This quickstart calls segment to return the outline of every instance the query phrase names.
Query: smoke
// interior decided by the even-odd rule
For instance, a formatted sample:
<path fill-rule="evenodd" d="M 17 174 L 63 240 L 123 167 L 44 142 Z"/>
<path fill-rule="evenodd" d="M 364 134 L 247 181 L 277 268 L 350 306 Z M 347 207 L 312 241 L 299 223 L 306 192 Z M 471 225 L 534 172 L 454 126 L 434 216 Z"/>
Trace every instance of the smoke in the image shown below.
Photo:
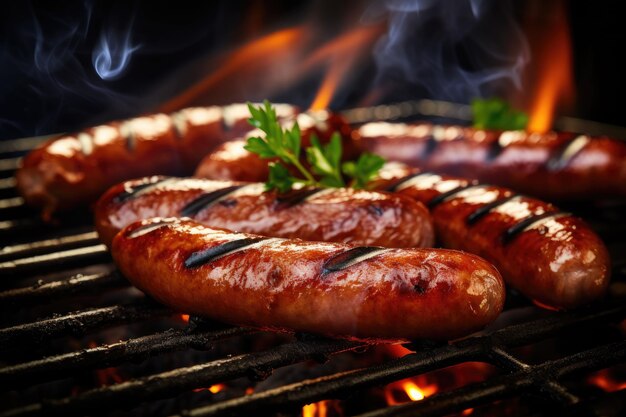
<path fill-rule="evenodd" d="M 133 46 L 130 38 L 132 25 L 129 25 L 125 32 L 121 35 L 112 31 L 103 31 L 100 36 L 99 42 L 93 52 L 92 57 L 93 66 L 98 75 L 104 80 L 112 80 L 120 77 L 128 65 L 131 57 L 134 52 L 141 48 L 139 45 Z"/>
<path fill-rule="evenodd" d="M 378 70 L 376 84 L 395 96 L 404 94 L 412 98 L 427 98 L 466 103 L 473 98 L 501 94 L 514 88 L 520 89 L 522 72 L 529 59 L 528 45 L 513 14 L 511 2 L 506 0 L 387 0 L 382 7 L 378 4 L 367 11 L 365 19 L 387 15 L 389 23 L 388 32 L 376 45 L 374 54 Z"/>

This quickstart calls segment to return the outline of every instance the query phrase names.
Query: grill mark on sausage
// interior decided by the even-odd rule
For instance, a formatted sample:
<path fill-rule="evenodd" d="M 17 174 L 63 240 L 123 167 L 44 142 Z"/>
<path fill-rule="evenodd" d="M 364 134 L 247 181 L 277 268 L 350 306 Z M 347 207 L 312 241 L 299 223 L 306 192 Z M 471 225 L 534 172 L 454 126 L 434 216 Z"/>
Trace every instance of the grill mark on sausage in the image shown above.
<path fill-rule="evenodd" d="M 175 178 L 167 177 L 158 178 L 150 182 L 140 184 L 130 187 L 125 187 L 124 191 L 119 194 L 111 200 L 115 203 L 122 203 L 146 193 L 152 190 L 158 186 L 164 183 L 172 182 L 178 180 Z"/>
<path fill-rule="evenodd" d="M 365 247 L 356 247 L 332 256 L 332 257 L 325 261 L 322 267 L 322 276 L 326 275 L 333 272 L 340 271 L 361 262 L 391 250 L 390 248 L 372 247 L 363 246 Z"/>
<path fill-rule="evenodd" d="M 83 132 L 78 134 L 77 138 L 81 146 L 81 151 L 85 156 L 90 155 L 93 151 L 94 148 L 93 139 L 91 135 Z"/>
<path fill-rule="evenodd" d="M 433 198 L 426 204 L 429 209 L 433 209 L 438 205 L 451 198 L 455 195 L 465 190 L 481 186 L 484 186 L 475 181 L 473 181 L 465 185 L 460 186 L 448 191 L 441 194 Z"/>
<path fill-rule="evenodd" d="M 520 194 L 516 194 L 514 193 L 509 196 L 498 199 L 490 203 L 483 205 L 467 216 L 466 221 L 468 225 L 472 225 L 489 213 L 494 209 L 506 203 L 515 198 L 520 197 Z"/>
<path fill-rule="evenodd" d="M 170 114 L 170 118 L 175 136 L 178 140 L 182 140 L 185 137 L 187 129 L 187 119 L 185 113 L 181 111 Z"/>
<path fill-rule="evenodd" d="M 135 148 L 136 143 L 136 139 L 135 134 L 132 128 L 132 123 L 131 125 L 130 121 L 122 124 L 120 128 L 120 132 L 126 139 L 126 146 L 129 151 L 133 151 Z"/>
<path fill-rule="evenodd" d="M 546 168 L 550 171 L 557 171 L 566 168 L 570 161 L 590 142 L 590 138 L 584 135 L 580 135 L 567 141 L 553 153 L 546 163 Z"/>
<path fill-rule="evenodd" d="M 127 235 L 127 238 L 132 239 L 144 235 L 173 223 L 177 220 L 173 219 L 171 220 L 162 220 L 157 223 L 152 223 L 141 226 L 135 229 Z"/>
<path fill-rule="evenodd" d="M 233 185 L 235 186 L 230 186 L 201 195 L 184 206 L 181 210 L 180 214 L 184 217 L 192 217 L 196 215 L 205 208 L 217 202 L 223 198 L 242 188 L 244 185 Z"/>
<path fill-rule="evenodd" d="M 311 197 L 327 189 L 319 188 L 303 188 L 301 189 L 292 191 L 286 194 L 281 195 L 277 198 L 277 202 L 283 205 L 291 207 L 302 203 Z"/>
<path fill-rule="evenodd" d="M 253 245 L 260 242 L 268 243 L 270 241 L 279 240 L 281 239 L 272 239 L 265 237 L 256 237 L 252 238 L 244 238 L 227 242 L 217 246 L 207 249 L 194 252 L 184 261 L 184 266 L 187 268 L 195 268 L 215 261 L 218 259 L 230 254 L 249 248 Z"/>
<path fill-rule="evenodd" d="M 487 149 L 486 158 L 486 162 L 492 161 L 498 157 L 502 152 L 504 149 L 504 147 L 500 141 L 500 136 L 497 137 L 497 138 L 490 143 Z"/>
<path fill-rule="evenodd" d="M 411 174 L 400 179 L 385 188 L 384 191 L 393 192 L 398 191 L 399 187 L 403 186 L 409 182 L 422 176 L 429 175 L 434 175 L 433 173 L 429 172 L 425 171 L 427 172 L 422 172 Z"/>
<path fill-rule="evenodd" d="M 549 219 L 557 217 L 561 217 L 570 215 L 570 213 L 559 211 L 553 211 L 540 214 L 534 214 L 527 217 L 521 220 L 517 223 L 506 230 L 503 234 L 501 239 L 504 244 L 511 242 L 514 238 L 532 226 L 539 222 L 543 222 Z"/>

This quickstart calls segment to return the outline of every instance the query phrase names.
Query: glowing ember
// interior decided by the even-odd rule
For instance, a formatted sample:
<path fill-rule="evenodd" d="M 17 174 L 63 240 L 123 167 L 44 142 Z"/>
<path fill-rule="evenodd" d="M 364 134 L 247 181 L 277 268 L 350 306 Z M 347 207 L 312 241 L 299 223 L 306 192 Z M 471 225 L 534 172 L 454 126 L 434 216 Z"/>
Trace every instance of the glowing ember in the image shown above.
<path fill-rule="evenodd" d="M 181 314 L 180 317 L 183 321 L 188 323 L 189 321 L 190 316 L 187 314 Z"/>
<path fill-rule="evenodd" d="M 620 381 L 608 370 L 603 370 L 594 374 L 588 378 L 587 382 L 592 385 L 596 386 L 607 392 L 612 392 L 619 391 L 626 388 L 626 382 Z"/>
<path fill-rule="evenodd" d="M 303 407 L 301 415 L 303 417 L 328 417 L 332 416 L 343 415 L 341 408 L 338 401 L 334 400 L 325 400 L 315 403 L 309 404 Z"/>
<path fill-rule="evenodd" d="M 541 43 L 538 55 L 539 66 L 535 93 L 531 105 L 527 129 L 532 132 L 547 132 L 551 127 L 555 109 L 560 100 L 567 98 L 571 95 L 573 79 L 572 74 L 572 55 L 569 26 L 567 21 L 564 1 L 555 2 L 554 13 L 550 14 L 554 19 L 553 24 L 545 25 L 551 27 L 544 38 L 539 40 Z"/>
<path fill-rule="evenodd" d="M 439 390 L 436 384 L 422 384 L 418 385 L 414 380 L 409 379 L 390 384 L 385 391 L 385 398 L 388 405 L 395 405 L 407 402 L 406 400 L 398 399 L 401 395 L 398 395 L 399 392 L 407 396 L 412 401 L 419 401 L 433 394 Z"/>
<path fill-rule="evenodd" d="M 217 385 L 213 385 L 208 388 L 197 388 L 192 391 L 195 392 L 200 392 L 206 390 L 210 391 L 213 394 L 217 394 L 217 393 L 222 391 L 226 388 L 226 384 L 215 384 Z"/>
<path fill-rule="evenodd" d="M 465 410 L 462 413 L 463 416 L 467 416 L 472 414 L 474 410 L 473 408 L 469 408 Z"/>

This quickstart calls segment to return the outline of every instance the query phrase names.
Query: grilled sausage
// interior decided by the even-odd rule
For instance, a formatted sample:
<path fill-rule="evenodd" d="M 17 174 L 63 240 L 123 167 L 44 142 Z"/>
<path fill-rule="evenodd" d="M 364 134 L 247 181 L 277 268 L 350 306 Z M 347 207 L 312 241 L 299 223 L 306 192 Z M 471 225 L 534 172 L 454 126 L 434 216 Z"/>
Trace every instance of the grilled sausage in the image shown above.
<path fill-rule="evenodd" d="M 88 204 L 94 201 L 111 186 L 121 181 L 147 175 L 190 175 L 202 157 L 224 141 L 239 137 L 252 128 L 245 122 L 249 114 L 246 104 L 235 104 L 223 107 L 187 108 L 171 115 L 158 114 L 111 123 L 50 140 L 26 156 L 16 174 L 17 188 L 28 204 L 43 208 L 44 217 L 49 217 L 53 212 Z M 277 105 L 278 117 L 287 118 L 295 116 L 296 109 L 288 105 Z"/>
<path fill-rule="evenodd" d="M 438 240 L 445 247 L 467 251 L 483 257 L 493 263 L 502 274 L 506 282 L 541 305 L 559 309 L 569 309 L 588 303 L 602 296 L 607 288 L 610 276 L 610 261 L 606 247 L 597 235 L 580 219 L 562 211 L 552 205 L 539 200 L 518 194 L 506 188 L 480 184 L 475 181 L 413 170 L 398 164 L 388 164 L 380 173 L 381 178 L 375 188 L 393 191 L 410 197 L 425 204 L 431 211 Z"/>
<path fill-rule="evenodd" d="M 262 182 L 266 180 L 269 174 L 268 164 L 271 160 L 263 159 L 243 148 L 247 144 L 245 139 L 228 141 L 218 147 L 201 161 L 193 176 L 217 180 L 235 180 L 251 182 Z M 358 152 L 351 138 L 351 128 L 342 117 L 324 110 L 299 114 L 297 118 L 298 123 L 303 133 L 302 147 L 310 146 L 310 138 L 312 134 L 316 135 L 322 143 L 327 142 L 333 133 L 337 132 L 341 135 L 343 142 L 343 159 L 352 159 L 357 156 Z M 259 135 L 260 131 L 249 132 L 248 136 Z M 303 157 L 302 164 L 308 165 Z"/>
<path fill-rule="evenodd" d="M 357 339 L 411 340 L 424 338 L 442 340 L 457 338 L 480 329 L 495 319 L 502 310 L 505 292 L 501 278 L 495 268 L 479 257 L 458 251 L 429 249 L 396 249 L 373 247 L 353 247 L 341 244 L 261 237 L 257 235 L 233 233 L 207 227 L 189 220 L 156 218 L 131 224 L 115 237 L 112 247 L 113 258 L 122 272 L 133 284 L 159 301 L 182 312 L 205 316 L 232 324 L 270 329 L 284 329 Z"/>
<path fill-rule="evenodd" d="M 350 189 L 317 189 L 307 188 L 279 195 L 275 192 L 265 192 L 263 183 L 248 184 L 187 178 L 148 177 L 123 183 L 113 187 L 97 202 L 95 210 L 96 227 L 102 241 L 109 246 L 115 234 L 132 222 L 153 217 L 190 217 L 199 222 L 210 226 L 277 237 L 298 238 L 309 240 L 339 242 L 357 245 L 376 245 L 394 247 L 421 247 L 432 246 L 434 239 L 433 227 L 428 211 L 422 204 L 403 196 Z"/>
<path fill-rule="evenodd" d="M 626 143 L 608 138 L 552 132 L 544 134 L 515 131 L 491 131 L 455 126 L 440 126 L 428 124 L 370 123 L 361 127 L 354 135 L 355 140 L 362 149 L 378 154 L 391 161 L 397 161 L 425 170 L 470 178 L 512 188 L 518 191 L 549 200 L 563 200 L 626 197 Z"/>

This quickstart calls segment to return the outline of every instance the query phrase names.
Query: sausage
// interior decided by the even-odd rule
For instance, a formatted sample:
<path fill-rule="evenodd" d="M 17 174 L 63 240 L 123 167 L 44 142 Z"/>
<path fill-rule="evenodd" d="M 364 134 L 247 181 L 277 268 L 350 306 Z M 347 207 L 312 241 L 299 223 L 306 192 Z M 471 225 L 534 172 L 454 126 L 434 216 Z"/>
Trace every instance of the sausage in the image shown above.
<path fill-rule="evenodd" d="M 610 261 L 607 249 L 599 237 L 580 219 L 562 211 L 552 205 L 501 187 L 480 184 L 476 181 L 424 172 L 396 164 L 387 164 L 380 173 L 380 178 L 374 188 L 400 193 L 423 203 L 431 210 L 437 238 L 444 247 L 467 251 L 485 258 L 497 267 L 507 283 L 541 305 L 558 309 L 571 309 L 598 299 L 606 292 L 610 277 Z"/>
<path fill-rule="evenodd" d="M 269 174 L 268 164 L 272 160 L 262 159 L 256 154 L 250 152 L 245 149 L 246 139 L 240 139 L 227 142 L 218 147 L 201 161 L 193 176 L 217 180 L 235 180 L 251 182 L 262 182 L 266 180 Z M 298 114 L 297 120 L 303 134 L 302 147 L 310 146 L 310 138 L 314 133 L 322 143 L 328 142 L 334 132 L 339 132 L 342 138 L 343 159 L 354 159 L 358 154 L 357 148 L 351 138 L 352 129 L 343 118 L 335 114 L 322 110 Z M 247 136 L 261 135 L 261 131 L 252 131 Z M 303 158 L 302 162 L 306 167 L 307 163 Z"/>
<path fill-rule="evenodd" d="M 116 185 L 101 197 L 95 208 L 95 224 L 101 240 L 109 246 L 116 233 L 127 225 L 135 221 L 152 217 L 189 217 L 209 226 L 276 237 L 297 238 L 315 241 L 327 241 L 347 243 L 357 245 L 374 245 L 396 247 L 432 246 L 434 239 L 433 225 L 428 212 L 424 205 L 404 196 L 350 189 L 323 189 L 305 188 L 278 195 L 275 191 L 265 192 L 263 183 L 250 184 L 187 178 L 148 177 Z"/>
<path fill-rule="evenodd" d="M 496 269 L 479 257 L 461 252 L 441 249 L 398 249 L 375 247 L 355 247 L 342 244 L 262 237 L 257 235 L 229 232 L 204 226 L 186 219 L 162 219 L 158 218 L 133 223 L 121 231 L 113 240 L 112 255 L 119 268 L 131 283 L 157 300 L 182 312 L 204 316 L 231 324 L 278 330 L 288 330 L 359 339 L 402 341 L 420 339 L 448 340 L 466 335 L 482 328 L 495 319 L 502 310 L 505 293 L 503 283 Z"/>
<path fill-rule="evenodd" d="M 184 109 L 171 115 L 157 114 L 114 122 L 50 140 L 27 155 L 16 173 L 17 189 L 29 205 L 43 208 L 44 218 L 49 218 L 54 212 L 88 204 L 94 201 L 111 186 L 123 180 L 149 175 L 190 175 L 202 157 L 224 141 L 238 137 L 253 128 L 245 121 L 249 114 L 246 104 L 235 104 L 223 107 L 216 106 Z M 276 110 L 279 117 L 288 118 L 296 115 L 296 109 L 289 105 L 277 105 Z"/>
<path fill-rule="evenodd" d="M 354 139 L 361 149 L 378 154 L 391 161 L 397 161 L 425 170 L 470 178 L 511 188 L 524 193 L 552 201 L 626 197 L 626 143 L 604 137 L 592 137 L 570 133 L 552 132 L 544 134 L 519 131 L 493 131 L 455 126 L 441 126 L 429 124 L 369 123 L 364 125 L 354 133 Z"/>

